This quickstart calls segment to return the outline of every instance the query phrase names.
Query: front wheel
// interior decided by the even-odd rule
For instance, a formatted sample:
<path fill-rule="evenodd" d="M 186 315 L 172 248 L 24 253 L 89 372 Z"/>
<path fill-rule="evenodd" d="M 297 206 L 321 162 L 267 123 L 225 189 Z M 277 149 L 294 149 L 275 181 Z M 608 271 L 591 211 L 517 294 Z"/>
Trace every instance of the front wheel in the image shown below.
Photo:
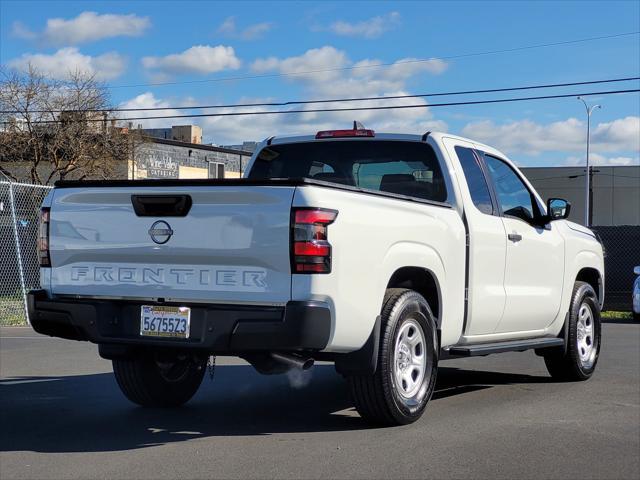
<path fill-rule="evenodd" d="M 577 281 L 574 286 L 567 328 L 568 332 L 566 349 L 552 351 L 544 356 L 545 363 L 549 372 L 553 378 L 564 381 L 579 381 L 589 379 L 594 372 L 597 362 L 601 344 L 601 326 L 600 309 L 594 289 L 588 283 Z"/>
<path fill-rule="evenodd" d="M 373 423 L 387 425 L 398 425 L 412 423 L 421 417 L 435 388 L 438 358 L 438 345 L 435 321 L 427 301 L 417 292 L 406 289 L 389 289 L 384 299 L 381 317 L 381 332 L 376 371 L 374 375 L 356 375 L 347 377 L 352 398 L 358 411 L 363 418 Z"/>
<path fill-rule="evenodd" d="M 196 393 L 202 381 L 206 365 L 206 358 L 171 352 L 150 352 L 128 359 L 116 359 L 112 360 L 114 373 L 120 389 L 129 400 L 139 405 L 147 407 L 172 407 L 184 404 Z"/>

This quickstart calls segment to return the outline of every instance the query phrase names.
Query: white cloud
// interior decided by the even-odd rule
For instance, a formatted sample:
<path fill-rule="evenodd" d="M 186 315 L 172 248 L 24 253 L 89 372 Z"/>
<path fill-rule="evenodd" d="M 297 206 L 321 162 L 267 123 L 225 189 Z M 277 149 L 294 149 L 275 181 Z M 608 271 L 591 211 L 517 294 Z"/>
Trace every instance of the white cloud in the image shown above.
<path fill-rule="evenodd" d="M 133 108 L 155 108 L 170 107 L 169 101 L 156 98 L 152 92 L 146 92 L 118 105 L 118 108 L 130 109 Z M 187 113 L 173 108 L 159 111 L 145 111 L 123 112 L 118 116 L 123 117 L 147 117 L 171 115 L 179 115 Z M 134 125 L 140 124 L 147 128 L 157 128 L 170 127 L 172 121 L 176 124 L 175 120 L 159 119 L 150 119 L 141 121 L 133 121 Z M 187 105 L 193 102 L 189 99 L 185 101 Z M 185 123 L 189 123 L 191 119 L 185 119 Z M 180 105 L 184 104 L 181 100 Z"/>
<path fill-rule="evenodd" d="M 167 55 L 163 57 L 143 57 L 142 62 L 143 66 L 148 69 L 155 70 L 168 74 L 194 73 L 203 74 L 212 73 L 227 69 L 238 69 L 242 63 L 236 56 L 233 47 L 220 45 L 214 47 L 207 45 L 196 45 L 180 53 Z"/>
<path fill-rule="evenodd" d="M 113 37 L 124 36 L 133 37 L 142 35 L 151 24 L 149 17 L 142 17 L 132 14 L 127 15 L 113 14 L 99 14 L 95 12 L 86 11 L 71 19 L 53 18 L 48 19 L 45 28 L 42 32 L 33 32 L 19 22 L 13 24 L 13 35 L 28 40 L 36 40 L 44 44 L 58 46 L 76 45 Z"/>
<path fill-rule="evenodd" d="M 577 152 L 585 149 L 586 131 L 586 123 L 574 118 L 547 124 L 539 124 L 530 120 L 523 120 L 499 125 L 489 120 L 468 123 L 462 130 L 463 135 L 497 147 L 506 152 L 515 154 L 520 153 L 535 155 L 550 151 L 558 151 Z M 640 152 L 640 117 L 634 116 L 629 116 L 610 122 L 601 123 L 592 128 L 591 139 L 591 144 L 593 152 Z"/>
<path fill-rule="evenodd" d="M 282 59 L 271 57 L 264 59 L 258 59 L 254 61 L 251 68 L 258 73 L 263 73 L 271 71 L 276 71 L 280 73 L 291 73 L 316 72 L 312 75 L 292 76 L 291 79 L 306 81 L 317 83 L 322 83 L 339 77 L 340 73 L 336 69 L 344 68 L 351 64 L 345 52 L 338 50 L 331 46 L 322 46 L 324 47 L 311 49 L 299 56 L 295 56 Z"/>
<path fill-rule="evenodd" d="M 316 98 L 324 96 L 353 97 L 377 95 L 404 89 L 407 81 L 418 74 L 425 73 L 436 75 L 445 71 L 449 64 L 439 59 L 433 59 L 422 62 L 412 58 L 405 58 L 397 61 L 391 66 L 377 67 L 382 61 L 374 59 L 366 59 L 353 63 L 344 51 L 331 46 L 324 46 L 320 48 L 311 49 L 300 55 L 281 59 L 274 57 L 254 60 L 251 69 L 258 73 L 276 72 L 294 74 L 287 77 L 289 81 L 302 83 L 310 89 L 309 94 Z M 302 72 L 313 72 L 307 74 Z"/>
<path fill-rule="evenodd" d="M 94 57 L 83 54 L 75 47 L 65 47 L 52 54 L 24 54 L 20 57 L 9 61 L 8 66 L 25 72 L 30 65 L 42 73 L 54 79 L 67 80 L 70 74 L 77 71 L 95 76 L 97 80 L 108 80 L 118 77 L 124 72 L 126 65 L 126 58 L 115 52 L 110 52 Z"/>
<path fill-rule="evenodd" d="M 609 157 L 595 153 L 590 153 L 590 164 L 596 166 L 627 166 L 640 165 L 640 156 L 635 158 L 625 156 Z M 585 166 L 585 156 L 569 156 L 565 163 L 569 166 Z"/>
<path fill-rule="evenodd" d="M 12 34 L 13 36 L 24 40 L 28 40 L 32 41 L 38 39 L 38 34 L 28 29 L 23 23 L 17 21 L 12 24 Z"/>
<path fill-rule="evenodd" d="M 640 117 L 632 116 L 618 119 L 611 122 L 601 123 L 594 129 L 591 138 L 595 144 L 603 143 L 607 145 L 616 145 L 620 144 L 627 145 L 629 150 L 640 151 Z"/>
<path fill-rule="evenodd" d="M 376 106 L 392 106 L 421 105 L 421 108 L 414 108 L 341 112 L 312 112 L 308 110 L 371 106 L 371 102 L 360 102 L 311 104 L 292 108 L 306 110 L 302 113 L 278 115 L 267 115 L 204 117 L 193 119 L 181 119 L 184 123 L 192 121 L 203 127 L 205 140 L 221 144 L 233 144 L 248 140 L 258 140 L 273 135 L 309 134 L 322 130 L 349 127 L 355 119 L 378 131 L 421 134 L 429 130 L 447 131 L 447 123 L 433 117 L 424 99 L 412 98 L 377 101 Z M 412 59 L 402 59 L 389 68 L 365 68 L 381 62 L 372 58 L 354 63 L 345 52 L 329 46 L 309 50 L 298 56 L 283 58 L 273 57 L 258 59 L 251 65 L 253 71 L 259 73 L 277 73 L 328 70 L 309 75 L 294 75 L 286 77 L 288 81 L 300 84 L 306 98 L 316 99 L 390 95 L 405 95 L 409 93 L 406 84 L 412 77 L 422 73 L 433 74 L 441 73 L 447 66 L 445 62 L 434 60 L 426 62 L 400 63 Z M 221 109 L 200 110 L 196 113 L 227 113 L 243 111 L 265 112 L 269 110 L 265 106 Z M 131 101 L 148 102 L 150 106 L 162 106 L 183 102 L 159 100 L 149 93 Z M 171 120 L 139 122 L 147 125 L 170 127 Z M 274 99 L 238 99 L 235 103 L 258 103 Z M 343 68 L 356 65 L 362 68 L 342 70 Z"/>
<path fill-rule="evenodd" d="M 433 117 L 424 98 L 382 100 L 374 104 L 380 106 L 422 105 L 421 109 L 415 108 L 342 112 L 311 112 L 307 110 L 318 109 L 370 106 L 370 102 L 329 103 L 301 106 L 307 112 L 294 114 L 214 117 L 203 117 L 193 121 L 203 127 L 205 139 L 222 144 L 238 143 L 244 140 L 256 140 L 272 135 L 309 134 L 323 129 L 346 128 L 355 120 L 362 122 L 366 127 L 388 132 L 423 133 L 428 130 L 446 131 L 448 127 L 446 123 Z M 442 72 L 448 64 L 439 60 L 403 64 L 404 59 L 390 68 L 360 68 L 353 70 L 341 70 L 345 67 L 356 65 L 369 66 L 380 62 L 376 60 L 364 60 L 354 64 L 345 52 L 329 46 L 309 50 L 301 55 L 285 58 L 270 57 L 256 60 L 250 68 L 257 73 L 305 72 L 331 69 L 311 75 L 294 75 L 286 77 L 288 81 L 299 83 L 303 87 L 304 97 L 316 99 L 409 94 L 406 84 L 412 77 L 421 73 L 436 74 Z M 244 111 L 268 111 L 265 107 L 247 107 L 246 108 L 207 110 L 198 113 L 222 113 Z M 237 100 L 259 103 L 260 99 Z M 170 121 L 165 121 L 163 125 L 170 126 Z"/>
<path fill-rule="evenodd" d="M 629 157 L 625 157 L 619 156 L 621 157 L 612 157 L 603 159 L 602 162 L 595 164 L 606 165 L 628 166 L 633 165 L 640 165 L 640 157 L 634 159 Z"/>
<path fill-rule="evenodd" d="M 269 31 L 273 28 L 273 24 L 269 22 L 263 22 L 247 26 L 244 29 L 240 30 L 236 27 L 235 17 L 231 16 L 231 17 L 226 18 L 217 30 L 218 33 L 232 38 L 236 38 L 247 41 L 261 38 Z"/>
<path fill-rule="evenodd" d="M 400 22 L 400 14 L 397 12 L 392 12 L 385 15 L 373 17 L 363 21 L 352 23 L 340 20 L 335 22 L 329 26 L 329 30 L 338 35 L 347 36 L 360 37 L 370 39 L 376 38 L 380 36 L 384 33 L 398 26 Z"/>
<path fill-rule="evenodd" d="M 389 66 L 381 67 L 375 67 L 381 63 L 379 60 L 363 60 L 357 63 L 353 66 L 359 67 L 354 70 L 354 75 L 359 75 L 367 77 L 372 76 L 367 70 L 373 71 L 376 78 L 392 81 L 403 81 L 415 75 L 425 72 L 434 75 L 442 74 L 448 68 L 449 64 L 443 60 L 435 58 L 425 60 L 409 57 L 411 58 L 403 58 L 398 60 Z"/>
<path fill-rule="evenodd" d="M 235 17 L 231 16 L 232 17 L 227 17 L 219 27 L 217 31 L 218 33 L 226 35 L 232 35 L 236 34 L 237 30 L 235 22 Z"/>

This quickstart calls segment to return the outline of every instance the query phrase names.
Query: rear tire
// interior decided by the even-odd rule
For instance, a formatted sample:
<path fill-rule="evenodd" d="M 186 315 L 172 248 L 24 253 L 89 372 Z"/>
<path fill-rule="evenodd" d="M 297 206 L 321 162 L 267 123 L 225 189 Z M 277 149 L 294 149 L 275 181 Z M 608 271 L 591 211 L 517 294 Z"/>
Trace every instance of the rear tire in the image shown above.
<path fill-rule="evenodd" d="M 634 321 L 640 321 L 640 313 L 633 312 L 633 317 L 632 317 Z"/>
<path fill-rule="evenodd" d="M 115 377 L 122 392 L 132 402 L 145 407 L 173 407 L 181 405 L 190 400 L 197 391 L 202 381 L 206 364 L 206 358 L 162 352 L 149 352 L 130 359 L 116 359 L 112 360 Z"/>
<path fill-rule="evenodd" d="M 438 361 L 438 344 L 435 321 L 427 301 L 417 292 L 406 289 L 388 289 L 384 299 L 381 317 L 381 331 L 376 373 L 372 375 L 356 375 L 347 377 L 351 395 L 357 410 L 364 419 L 374 424 L 389 425 L 399 425 L 412 423 L 419 419 L 423 413 L 435 387 Z"/>
<path fill-rule="evenodd" d="M 566 349 L 555 350 L 544 355 L 546 367 L 553 378 L 562 381 L 581 381 L 589 379 L 594 372 L 597 362 L 601 344 L 601 326 L 600 309 L 595 292 L 589 283 L 577 281 L 574 286 L 569 318 L 567 328 L 569 328 Z"/>

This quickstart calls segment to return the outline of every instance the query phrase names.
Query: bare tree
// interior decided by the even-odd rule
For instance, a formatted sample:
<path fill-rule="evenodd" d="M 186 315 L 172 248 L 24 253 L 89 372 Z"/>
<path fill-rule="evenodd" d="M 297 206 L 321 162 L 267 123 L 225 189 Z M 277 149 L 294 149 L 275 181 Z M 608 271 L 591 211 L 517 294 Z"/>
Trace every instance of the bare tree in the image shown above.
<path fill-rule="evenodd" d="M 111 123 L 110 101 L 107 89 L 92 76 L 79 72 L 71 73 L 66 81 L 51 80 L 30 66 L 26 73 L 4 70 L 0 74 L 0 172 L 14 179 L 20 176 L 20 170 L 32 183 L 45 184 L 64 179 L 109 178 L 127 171 L 127 164 L 134 149 L 133 143 L 141 141 L 141 136 L 124 128 L 119 128 Z"/>

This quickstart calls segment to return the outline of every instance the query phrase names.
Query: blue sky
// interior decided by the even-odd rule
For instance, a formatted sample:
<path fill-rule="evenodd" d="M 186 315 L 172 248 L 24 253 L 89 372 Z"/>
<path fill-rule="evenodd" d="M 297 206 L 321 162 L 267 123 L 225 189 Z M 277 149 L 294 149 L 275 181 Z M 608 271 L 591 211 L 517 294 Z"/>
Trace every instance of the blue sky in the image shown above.
<path fill-rule="evenodd" d="M 108 84 L 115 105 L 143 107 L 389 95 L 476 89 L 640 76 L 640 35 L 635 35 L 499 54 L 449 58 L 466 54 L 640 31 L 640 1 L 575 2 L 178 2 L 0 1 L 0 60 L 3 65 L 19 69 L 31 62 L 52 77 L 63 77 L 72 68 L 91 72 Z M 205 141 L 224 144 L 260 139 L 273 134 L 307 133 L 326 128 L 344 128 L 355 118 L 370 128 L 387 131 L 421 133 L 427 130 L 446 130 L 497 146 L 522 165 L 573 165 L 584 161 L 585 112 L 582 104 L 571 98 L 536 102 L 367 112 L 194 119 L 204 129 Z M 640 94 L 632 94 L 588 98 L 604 106 L 592 116 L 594 160 L 599 164 L 640 164 Z M 640 87 L 640 81 L 619 84 L 554 89 L 553 93 Z M 223 77 L 242 77 L 324 69 L 320 73 L 202 82 Z M 432 99 L 389 101 L 385 104 L 454 101 L 462 97 L 437 97 Z M 172 120 L 144 120 L 144 126 L 168 126 Z M 391 67 L 366 67 L 378 63 L 401 62 Z M 495 98 L 499 95 L 483 94 L 464 99 Z M 402 63 L 414 59 L 433 59 L 428 62 Z M 147 84 L 191 82 L 168 85 Z"/>

